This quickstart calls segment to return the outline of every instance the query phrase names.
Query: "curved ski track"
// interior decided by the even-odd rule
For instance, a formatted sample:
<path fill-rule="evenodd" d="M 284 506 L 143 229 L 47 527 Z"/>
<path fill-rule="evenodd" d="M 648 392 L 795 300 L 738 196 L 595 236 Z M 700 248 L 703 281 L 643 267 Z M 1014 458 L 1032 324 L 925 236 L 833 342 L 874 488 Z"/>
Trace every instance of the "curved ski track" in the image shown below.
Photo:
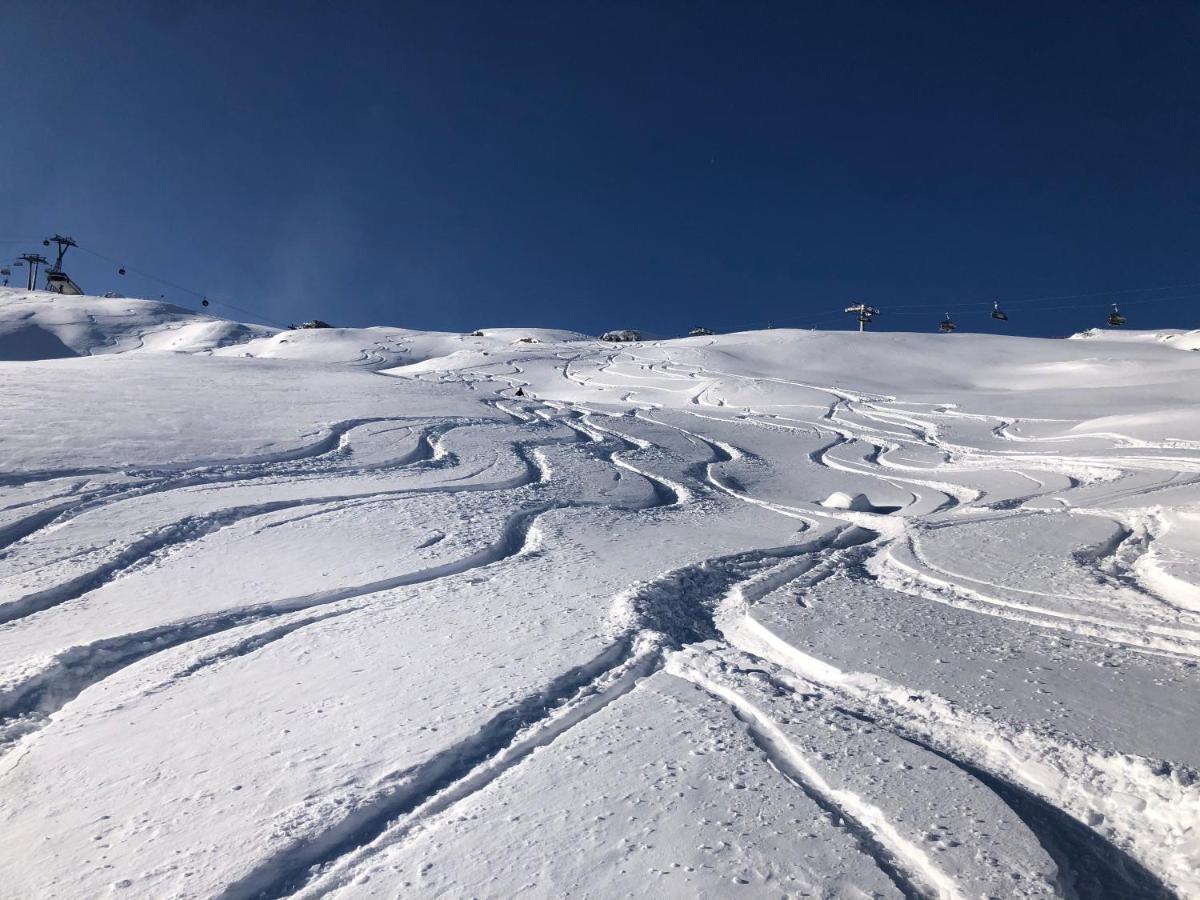
<path fill-rule="evenodd" d="M 826 394 L 829 407 L 811 417 L 728 410 L 712 385 L 747 377 L 617 351 L 601 367 L 579 371 L 579 356 L 560 357 L 562 378 L 593 389 L 601 384 L 638 394 L 635 378 L 611 371 L 623 358 L 645 362 L 654 378 L 677 378 L 692 395 L 686 428 L 641 405 L 627 421 L 681 432 L 708 449 L 710 459 L 687 472 L 687 483 L 659 475 L 635 459 L 651 442 L 627 435 L 586 406 L 513 397 L 520 380 L 486 372 L 443 374 L 441 379 L 510 386 L 487 403 L 529 432 L 509 448 L 523 463 L 524 476 L 499 483 L 453 483 L 462 461 L 440 449 L 439 440 L 451 428 L 488 429 L 496 419 L 453 421 L 362 419 L 338 423 L 308 447 L 271 457 L 144 472 L 42 472 L 2 479 L 4 484 L 114 476 L 59 498 L 0 529 L 0 548 L 12 555 L 50 526 L 108 504 L 196 485 L 357 475 L 345 436 L 359 425 L 390 423 L 423 428 L 416 450 L 373 471 L 440 468 L 448 478 L 431 485 L 238 506 L 178 521 L 129 543 L 86 573 L 0 606 L 0 624 L 53 609 L 233 523 L 284 509 L 372 500 L 402 502 L 415 492 L 531 492 L 490 545 L 463 558 L 350 586 L 183 620 L 65 650 L 36 674 L 0 694 L 0 738 L 8 733 L 14 754 L 37 751 L 26 739 L 82 692 L 147 657 L 195 644 L 200 648 L 159 688 L 354 611 L 396 589 L 460 575 L 482 567 L 519 564 L 536 521 L 551 511 L 587 506 L 538 491 L 554 481 L 538 458 L 537 447 L 575 439 L 597 460 L 649 480 L 655 504 L 634 512 L 667 517 L 714 494 L 804 523 L 801 541 L 703 560 L 630 587 L 613 599 L 611 643 L 594 660 L 569 670 L 490 719 L 478 732 L 418 764 L 389 772 L 351 796 L 333 798 L 321 828 L 273 851 L 221 894 L 224 899 L 322 895 L 350 883 L 367 860 L 399 845 L 660 670 L 685 679 L 725 705 L 787 782 L 837 819 L 904 896 L 966 897 L 966 889 L 876 808 L 856 794 L 832 787 L 766 708 L 736 682 L 714 678 L 701 663 L 734 652 L 764 674 L 784 704 L 819 697 L 823 715 L 856 718 L 938 756 L 989 788 L 1022 819 L 1061 865 L 1059 892 L 1065 896 L 1171 896 L 1167 876 L 1152 851 L 1088 826 L 1081 806 L 1023 781 L 1019 760 L 1030 748 L 1015 737 L 1000 755 L 963 737 L 964 715 L 926 704 L 921 714 L 888 700 L 906 689 L 833 669 L 785 644 L 747 614 L 757 600 L 786 584 L 800 589 L 836 572 L 974 611 L 1109 642 L 1191 658 L 1200 656 L 1200 629 L 1152 621 L 1136 627 L 1100 618 L 1072 617 L 989 593 L 989 586 L 941 571 L 915 549 L 920 529 L 1026 513 L 1022 505 L 1047 493 L 1064 499 L 1058 514 L 1071 516 L 1070 497 L 1087 482 L 1073 477 L 1066 490 L 1047 490 L 1035 473 L 1048 467 L 1074 472 L 1093 464 L 1124 472 L 1180 466 L 1200 477 L 1200 459 L 1180 456 L 1166 459 L 1123 441 L 1119 455 L 1078 457 L 982 450 L 945 441 L 934 409 L 920 416 L 842 389 L 764 378 Z M 890 515 L 825 509 L 814 502 L 782 502 L 755 497 L 732 473 L 736 465 L 770 465 L 727 441 L 704 433 L 714 418 L 727 426 L 802 431 L 825 441 L 806 457 L 811 464 L 909 491 L 913 500 Z M 1178 609 L 1138 577 L 1138 561 L 1153 547 L 1154 529 L 1125 529 L 1123 538 L 1088 561 L 1110 580 Z M 1000 509 L 987 505 L 985 492 L 938 478 L 991 466 L 1023 475 L 1034 489 Z M 897 448 L 936 447 L 946 463 L 930 470 L 897 465 L 887 458 Z M 1122 495 L 1120 490 L 1087 501 L 1088 514 L 1118 517 L 1098 505 Z M 992 429 L 997 439 L 1016 440 L 1006 419 Z M 854 442 L 869 449 L 851 460 L 838 454 Z M 557 425 L 571 430 L 573 438 L 548 435 Z M 1092 860 L 1085 872 L 1071 858 Z"/>

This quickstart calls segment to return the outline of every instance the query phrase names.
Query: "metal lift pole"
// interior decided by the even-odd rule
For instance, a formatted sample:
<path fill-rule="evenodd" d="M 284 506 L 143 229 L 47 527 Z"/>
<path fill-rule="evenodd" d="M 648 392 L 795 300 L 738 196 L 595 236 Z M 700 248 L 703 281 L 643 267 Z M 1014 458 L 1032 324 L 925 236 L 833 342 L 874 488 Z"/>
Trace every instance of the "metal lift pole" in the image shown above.
<path fill-rule="evenodd" d="M 45 257 L 38 254 L 27 254 L 20 255 L 19 258 L 26 261 L 29 266 L 29 272 L 27 285 L 27 289 L 31 291 L 35 288 L 38 266 L 41 264 L 45 264 L 49 262 Z"/>
<path fill-rule="evenodd" d="M 859 325 L 859 333 L 865 332 L 865 326 L 874 320 L 872 319 L 879 314 L 879 309 L 860 303 L 846 308 L 844 312 L 855 314 Z"/>

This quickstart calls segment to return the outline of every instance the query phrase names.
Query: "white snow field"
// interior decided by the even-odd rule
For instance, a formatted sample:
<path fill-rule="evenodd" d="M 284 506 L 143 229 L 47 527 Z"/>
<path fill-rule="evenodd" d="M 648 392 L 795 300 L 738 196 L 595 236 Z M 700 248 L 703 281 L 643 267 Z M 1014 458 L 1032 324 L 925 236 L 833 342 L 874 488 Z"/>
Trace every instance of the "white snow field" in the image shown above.
<path fill-rule="evenodd" d="M 387 328 L 273 332 L 146 301 L 0 291 L 0 896 L 5 898 L 544 897 L 1200 897 L 1200 356 L 1177 349 L 1191 338 L 1041 340 L 987 336 L 768 331 L 615 345 L 546 329 L 485 329 L 478 337 Z"/>

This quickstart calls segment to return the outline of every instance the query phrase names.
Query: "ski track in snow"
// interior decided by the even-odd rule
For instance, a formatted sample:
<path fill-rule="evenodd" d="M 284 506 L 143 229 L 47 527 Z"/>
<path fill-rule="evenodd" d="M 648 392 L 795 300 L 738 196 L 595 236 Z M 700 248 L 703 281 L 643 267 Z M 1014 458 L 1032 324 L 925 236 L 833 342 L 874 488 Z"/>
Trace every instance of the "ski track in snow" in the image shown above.
<path fill-rule="evenodd" d="M 306 632 L 346 621 L 376 606 L 421 603 L 421 587 L 516 569 L 540 552 L 542 517 L 602 509 L 665 523 L 693 517 L 700 527 L 739 506 L 788 522 L 789 542 L 703 557 L 629 586 L 612 597 L 605 648 L 491 715 L 473 732 L 415 764 L 381 768 L 370 781 L 321 798 L 285 841 L 265 842 L 259 858 L 218 893 L 228 899 L 352 893 L 361 875 L 518 776 L 523 765 L 657 675 L 681 678 L 724 705 L 780 776 L 782 788 L 799 792 L 830 816 L 903 896 L 973 897 L 1005 875 L 937 851 L 902 813 L 792 737 L 789 710 L 878 730 L 916 754 L 943 761 L 1014 815 L 1059 868 L 1046 896 L 1200 896 L 1189 817 L 1200 808 L 1200 780 L 1194 771 L 1044 736 L 865 670 L 849 672 L 789 643 L 754 616 L 759 603 L 785 589 L 802 599 L 815 585 L 839 577 L 998 621 L 1194 667 L 1200 654 L 1200 618 L 1189 583 L 1165 574 L 1155 553 L 1166 526 L 1156 497 L 1200 482 L 1200 458 L 1181 442 L 1160 446 L 1105 432 L 1039 438 L 1018 434 L 1023 421 L 927 404 L 918 412 L 894 399 L 846 388 L 718 370 L 672 360 L 668 351 L 637 345 L 626 351 L 549 355 L 555 378 L 582 397 L 537 399 L 538 381 L 523 355 L 416 375 L 478 392 L 487 414 L 474 418 L 357 418 L 329 425 L 312 444 L 276 454 L 151 470 L 88 468 L 3 475 L 0 487 L 74 484 L 6 507 L 21 512 L 0 527 L 0 558 L 16 563 L 85 518 L 217 488 L 332 483 L 345 489 L 222 507 L 180 516 L 143 534 L 120 537 L 94 563 L 86 540 L 47 568 L 82 559 L 83 571 L 0 603 L 0 638 L 8 629 L 88 606 L 98 591 L 162 566 L 224 531 L 262 518 L 264 529 L 300 527 L 316 510 L 454 494 L 513 499 L 519 504 L 490 542 L 448 560 L 338 586 L 174 620 L 62 648 L 0 683 L 0 736 L 9 740 L 0 775 L 37 756 L 52 724 L 88 702 L 89 692 L 158 659 L 170 664 L 164 676 L 140 690 L 162 695 Z M 1058 569 L 1081 593 L 1021 586 L 998 561 L 947 562 L 940 542 L 1042 520 L 1111 523 L 1114 535 L 1092 548 L 1072 548 Z M 751 451 L 759 439 L 788 442 L 817 477 L 894 499 L 857 510 L 827 507 L 777 477 L 783 461 Z M 626 502 L 558 488 L 566 476 L 544 452 L 576 449 L 621 487 L 623 478 L 648 485 L 650 499 Z M 788 407 L 753 401 L 779 388 L 825 398 Z M 436 552 L 453 537 L 454 522 L 436 522 L 416 550 Z M 394 442 L 397 455 L 357 464 L 355 448 Z M 370 479 L 410 478 L 413 484 L 374 489 Z M 959 436 L 957 427 L 977 428 L 991 443 Z M 366 351 L 357 364 L 378 366 L 386 357 Z"/>

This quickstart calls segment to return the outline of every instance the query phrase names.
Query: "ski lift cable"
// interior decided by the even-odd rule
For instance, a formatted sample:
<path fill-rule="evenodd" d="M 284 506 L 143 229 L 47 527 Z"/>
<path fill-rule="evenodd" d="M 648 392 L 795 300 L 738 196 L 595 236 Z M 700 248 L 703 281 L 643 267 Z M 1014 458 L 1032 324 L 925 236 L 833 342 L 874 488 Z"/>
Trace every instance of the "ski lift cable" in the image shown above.
<path fill-rule="evenodd" d="M 1117 296 L 1129 294 L 1148 293 L 1194 287 L 1200 287 L 1200 281 L 1152 287 L 1127 289 L 1112 291 L 1093 292 L 1067 295 L 1038 297 L 1015 301 L 1012 303 L 1026 303 L 1108 296 Z M 1125 302 L 1136 302 L 1134 301 L 1121 301 Z"/>
<path fill-rule="evenodd" d="M 1122 306 L 1144 306 L 1157 303 L 1171 303 L 1188 301 L 1200 298 L 1200 292 L 1180 295 L 1150 298 L 1142 298 L 1120 301 Z M 1038 307 L 1038 312 L 1043 310 L 1050 311 L 1080 309 L 1096 309 L 1096 302 L 1084 303 L 1062 304 Z"/>
<path fill-rule="evenodd" d="M 781 327 L 803 329 L 819 328 L 824 326 L 846 324 L 846 313 L 821 315 L 817 317 L 790 316 L 775 320 L 776 325 Z M 1200 299 L 1200 292 L 1165 297 L 1121 300 L 1121 307 L 1155 303 L 1184 302 Z M 926 318 L 926 314 L 916 311 L 909 311 L 902 307 L 893 307 L 889 305 L 881 308 L 881 316 L 885 316 L 889 322 L 900 321 L 904 322 Z M 1096 309 L 1096 303 L 1074 303 L 1039 307 L 1039 311 L 1054 311 L 1084 309 Z M 893 315 L 893 309 L 898 311 Z M 956 308 L 951 304 L 950 309 Z"/>
<path fill-rule="evenodd" d="M 1141 298 L 1121 301 L 1121 306 L 1143 306 L 1159 303 L 1171 303 L 1182 302 L 1200 299 L 1200 292 L 1180 295 L 1150 298 Z M 887 305 L 885 309 L 889 315 L 889 319 L 909 320 L 919 318 L 925 318 L 927 314 L 909 307 Z M 1026 315 L 1035 315 L 1039 312 L 1096 308 L 1096 303 L 1084 303 L 1060 304 L 1046 306 L 1039 306 L 1037 310 L 1027 312 Z M 956 309 L 961 308 L 955 304 L 943 305 L 943 309 Z M 999 308 L 1006 310 L 1010 304 L 1005 304 Z M 979 304 L 971 304 L 972 309 Z"/>
<path fill-rule="evenodd" d="M 174 282 L 159 277 L 129 265 L 84 246 L 77 245 L 79 250 L 118 266 L 147 279 L 221 306 L 287 330 L 288 326 L 270 318 L 257 311 L 242 308 L 226 301 L 217 299 L 208 294 L 196 291 Z"/>
<path fill-rule="evenodd" d="M 1009 300 L 1001 300 L 1002 307 L 1017 307 L 1059 300 L 1105 297 L 1120 297 L 1126 295 L 1178 290 L 1183 288 L 1200 287 L 1200 282 L 1188 282 L 1154 287 L 1124 289 L 1115 291 L 1092 292 L 1064 295 L 1020 298 Z M 886 308 L 890 311 L 894 310 L 947 308 L 956 309 L 968 309 L 994 302 L 996 298 L 989 300 L 979 300 L 956 302 L 905 303 L 887 304 Z M 1146 300 L 1141 299 L 1123 300 L 1121 302 L 1131 304 L 1135 303 L 1156 302 L 1159 298 L 1150 298 Z M 1092 304 L 1078 304 L 1079 309 Z"/>
<path fill-rule="evenodd" d="M 993 305 L 999 301 L 1001 310 L 1059 300 L 1105 297 L 1119 297 L 1124 295 L 1160 292 L 1200 286 L 1200 281 L 1154 287 L 1124 289 L 1116 291 L 1092 292 L 1076 294 L 1002 300 L 992 299 L 955 302 L 901 303 L 884 303 L 880 308 L 891 318 L 911 309 L 914 315 L 921 314 L 916 311 L 940 308 L 944 310 L 968 310 Z M 1121 304 L 1134 305 L 1192 299 L 1196 294 L 1179 297 L 1158 297 L 1122 299 Z M 1052 310 L 1094 307 L 1094 302 L 1038 308 Z M 821 316 L 820 321 L 839 321 L 840 315 Z M 819 321 L 796 317 L 796 321 L 813 322 Z"/>
<path fill-rule="evenodd" d="M 1121 301 L 1121 306 L 1146 305 L 1156 303 L 1179 302 L 1200 299 L 1200 293 L 1189 293 L 1177 295 L 1151 298 L 1143 298 Z M 913 307 L 888 305 L 881 307 L 881 315 L 886 315 L 889 320 L 901 318 L 924 318 L 925 314 L 918 311 Z M 813 324 L 844 321 L 844 313 L 842 314 L 828 314 L 815 318 L 810 318 L 799 315 L 783 320 Z M 1039 307 L 1039 310 L 1091 309 L 1096 307 L 1096 303 L 1083 303 L 1060 304 Z M 944 310 L 959 308 L 954 304 L 942 304 Z M 1005 311 L 1011 304 L 1003 304 L 999 308 Z M 977 307 L 981 304 L 971 304 L 970 307 Z"/>
<path fill-rule="evenodd" d="M 994 299 L 990 302 L 994 310 L 998 302 L 1001 310 L 1032 304 L 1041 304 L 1052 300 L 1106 297 L 1174 290 L 1190 287 L 1200 287 L 1200 281 L 1147 288 L 1137 288 L 1108 292 L 1093 292 L 1052 297 L 1027 298 L 1000 302 Z M 944 310 L 974 309 L 988 306 L 986 300 L 957 303 L 885 304 L 880 308 L 889 320 L 924 317 L 925 313 L 920 311 L 940 307 Z M 823 315 L 813 318 L 800 315 L 784 317 L 776 322 L 793 322 L 797 324 L 787 327 L 808 328 L 828 324 L 844 322 L 844 313 Z M 1140 297 L 1121 299 L 1120 304 L 1130 306 L 1141 306 L 1158 303 L 1183 302 L 1200 298 L 1200 293 L 1188 293 L 1180 295 L 1157 297 Z M 1081 302 L 1072 304 L 1058 304 L 1051 306 L 1041 306 L 1029 313 L 1075 309 L 1089 309 L 1095 307 L 1095 302 Z"/>

